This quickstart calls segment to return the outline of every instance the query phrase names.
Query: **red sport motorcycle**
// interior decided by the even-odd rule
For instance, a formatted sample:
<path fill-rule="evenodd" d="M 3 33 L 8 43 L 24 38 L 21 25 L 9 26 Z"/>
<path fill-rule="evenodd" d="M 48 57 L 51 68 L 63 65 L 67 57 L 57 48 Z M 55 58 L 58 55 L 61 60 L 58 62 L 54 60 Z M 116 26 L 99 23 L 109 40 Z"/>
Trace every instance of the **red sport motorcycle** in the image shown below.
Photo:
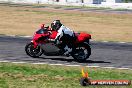
<path fill-rule="evenodd" d="M 55 36 L 56 38 L 57 33 L 56 31 L 48 30 L 51 28 L 47 27 L 43 27 L 45 28 L 42 28 L 36 31 L 33 37 L 31 42 L 26 45 L 25 48 L 26 54 L 34 58 L 41 56 L 43 54 L 47 56 L 64 56 L 64 49 L 60 48 L 61 47 L 60 45 L 62 44 L 56 45 L 54 42 Z M 74 46 L 73 49 L 72 53 L 69 55 L 72 56 L 76 61 L 83 62 L 91 55 L 91 50 L 89 42 L 90 38 L 91 40 L 91 35 L 86 33 L 75 33 L 76 39 L 74 43 L 72 45 Z"/>

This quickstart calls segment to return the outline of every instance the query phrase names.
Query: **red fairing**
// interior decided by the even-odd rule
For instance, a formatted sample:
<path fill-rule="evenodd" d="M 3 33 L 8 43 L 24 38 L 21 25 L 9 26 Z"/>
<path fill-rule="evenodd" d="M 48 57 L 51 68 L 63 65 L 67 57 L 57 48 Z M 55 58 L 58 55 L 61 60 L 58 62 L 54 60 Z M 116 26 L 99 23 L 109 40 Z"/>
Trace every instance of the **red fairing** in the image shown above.
<path fill-rule="evenodd" d="M 83 42 L 88 39 L 91 39 L 91 35 L 86 33 L 82 33 L 84 32 L 80 33 L 77 37 L 78 42 Z"/>
<path fill-rule="evenodd" d="M 37 38 L 39 38 L 43 35 L 39 34 L 36 34 L 35 32 L 35 34 L 32 40 L 33 40 L 34 46 L 34 48 L 36 48 L 38 44 L 36 41 L 39 39 Z"/>
<path fill-rule="evenodd" d="M 50 36 L 50 39 L 55 39 L 57 35 L 58 32 L 54 31 L 53 30 Z"/>
<path fill-rule="evenodd" d="M 32 40 L 34 44 L 34 48 L 36 48 L 38 45 L 38 39 L 43 36 L 49 36 L 49 33 L 45 34 L 39 34 L 35 33 L 33 39 Z"/>
<path fill-rule="evenodd" d="M 41 42 L 45 42 L 43 41 L 38 41 L 39 38 L 43 36 L 49 36 L 50 39 L 55 39 L 57 35 L 57 32 L 55 31 L 50 31 L 53 32 L 49 34 L 49 32 L 43 34 L 39 34 L 35 33 L 33 39 L 32 40 L 34 44 L 34 48 L 38 47 L 36 46 Z"/>
<path fill-rule="evenodd" d="M 38 42 L 38 38 L 39 38 L 43 35 L 41 34 L 36 34 L 36 32 L 32 40 L 34 44 L 34 48 L 36 48 L 38 45 L 37 40 Z"/>

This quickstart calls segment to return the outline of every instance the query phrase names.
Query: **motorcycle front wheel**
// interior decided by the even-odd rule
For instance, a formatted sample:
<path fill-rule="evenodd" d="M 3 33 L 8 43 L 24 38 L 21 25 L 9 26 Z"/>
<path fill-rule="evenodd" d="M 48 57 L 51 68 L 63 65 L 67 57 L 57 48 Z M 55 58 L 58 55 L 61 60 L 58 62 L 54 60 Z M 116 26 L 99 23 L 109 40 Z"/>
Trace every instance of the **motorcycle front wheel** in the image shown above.
<path fill-rule="evenodd" d="M 31 57 L 36 58 L 42 55 L 43 54 L 43 50 L 39 47 L 41 46 L 37 46 L 35 49 L 33 43 L 28 43 L 25 47 L 25 51 L 27 55 Z"/>
<path fill-rule="evenodd" d="M 89 45 L 84 43 L 83 44 L 79 44 L 75 49 L 72 54 L 72 56 L 76 61 L 81 62 L 85 62 L 86 60 L 87 59 L 88 59 L 91 54 L 91 49 Z"/>

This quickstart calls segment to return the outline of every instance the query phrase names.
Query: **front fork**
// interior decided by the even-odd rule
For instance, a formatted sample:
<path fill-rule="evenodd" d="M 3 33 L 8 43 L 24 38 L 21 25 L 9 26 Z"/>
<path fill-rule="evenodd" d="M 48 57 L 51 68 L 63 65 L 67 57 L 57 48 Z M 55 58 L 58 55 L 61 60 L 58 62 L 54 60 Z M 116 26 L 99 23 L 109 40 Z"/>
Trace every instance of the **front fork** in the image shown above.
<path fill-rule="evenodd" d="M 37 49 L 38 43 L 32 40 L 31 43 L 33 43 L 35 49 L 36 47 Z"/>

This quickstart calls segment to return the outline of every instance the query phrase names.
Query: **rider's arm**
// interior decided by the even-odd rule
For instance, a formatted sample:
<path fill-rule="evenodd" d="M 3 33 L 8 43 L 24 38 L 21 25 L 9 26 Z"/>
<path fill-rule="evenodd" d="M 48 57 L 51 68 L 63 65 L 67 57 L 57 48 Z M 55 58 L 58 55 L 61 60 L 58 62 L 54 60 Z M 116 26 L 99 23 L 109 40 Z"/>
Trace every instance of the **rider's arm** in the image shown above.
<path fill-rule="evenodd" d="M 61 38 L 63 36 L 61 36 L 63 32 L 61 31 L 64 29 L 60 28 L 58 31 L 57 35 L 55 39 L 57 39 L 57 40 Z"/>
<path fill-rule="evenodd" d="M 57 35 L 55 39 L 55 43 L 58 44 L 60 43 L 60 40 L 63 35 L 63 29 L 61 27 L 58 31 Z"/>

